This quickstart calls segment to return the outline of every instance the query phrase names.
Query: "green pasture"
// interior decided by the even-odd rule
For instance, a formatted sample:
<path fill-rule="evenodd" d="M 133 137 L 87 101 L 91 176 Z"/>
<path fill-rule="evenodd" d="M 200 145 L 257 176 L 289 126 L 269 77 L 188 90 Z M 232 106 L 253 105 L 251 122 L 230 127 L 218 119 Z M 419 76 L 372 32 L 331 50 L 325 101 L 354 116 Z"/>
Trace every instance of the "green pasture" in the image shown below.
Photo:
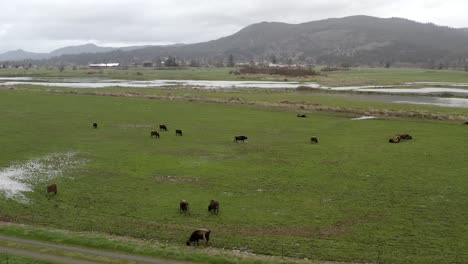
<path fill-rule="evenodd" d="M 13 91 L 0 91 L 0 169 L 54 153 L 78 152 L 78 158 L 87 161 L 80 166 L 70 169 L 54 181 L 60 187 L 58 196 L 45 196 L 45 182 L 36 185 L 34 192 L 26 193 L 29 203 L 22 203 L 0 196 L 0 216 L 10 221 L 78 231 L 92 231 L 162 241 L 171 245 L 183 245 L 193 228 L 208 227 L 212 230 L 212 246 L 216 248 L 236 249 L 249 252 L 318 260 L 397 263 L 468 263 L 468 204 L 467 127 L 458 122 L 392 118 L 352 122 L 350 114 L 316 113 L 305 119 L 296 118 L 295 113 L 251 106 L 152 100 L 136 98 L 92 96 Z M 388 144 L 388 138 L 398 133 L 410 133 L 416 139 L 400 144 Z M 192 209 L 191 216 L 178 214 L 178 201 L 188 199 Z M 168 125 L 170 132 L 162 132 L 161 139 L 151 139 L 149 133 L 162 123 Z M 212 198 L 220 201 L 220 215 L 208 214 L 207 205 Z M 234 135 L 246 135 L 250 139 L 245 143 L 233 143 Z M 176 138 L 174 129 L 183 129 L 184 136 Z M 309 137 L 318 136 L 319 144 L 310 144 Z M 91 129 L 93 120 L 99 123 L 99 129 Z"/>
<path fill-rule="evenodd" d="M 412 68 L 365 68 L 358 67 L 343 71 L 325 72 L 320 72 L 320 67 L 314 68 L 321 74 L 317 76 L 301 77 L 292 77 L 273 75 L 254 74 L 242 75 L 229 74 L 237 68 L 219 68 L 211 67 L 163 69 L 135 67 L 116 69 L 100 69 L 78 68 L 74 70 L 70 67 L 66 67 L 61 73 L 58 68 L 50 67 L 37 67 L 39 68 L 19 69 L 0 69 L 0 76 L 7 77 L 20 77 L 24 76 L 31 77 L 77 77 L 100 78 L 126 79 L 133 80 L 151 80 L 158 79 L 179 80 L 183 79 L 188 80 L 248 80 L 271 81 L 284 81 L 286 78 L 288 81 L 311 82 L 317 82 L 323 85 L 332 87 L 341 86 L 368 85 L 393 85 L 402 84 L 408 82 L 461 82 L 468 83 L 468 72 L 460 70 L 436 70 Z"/>

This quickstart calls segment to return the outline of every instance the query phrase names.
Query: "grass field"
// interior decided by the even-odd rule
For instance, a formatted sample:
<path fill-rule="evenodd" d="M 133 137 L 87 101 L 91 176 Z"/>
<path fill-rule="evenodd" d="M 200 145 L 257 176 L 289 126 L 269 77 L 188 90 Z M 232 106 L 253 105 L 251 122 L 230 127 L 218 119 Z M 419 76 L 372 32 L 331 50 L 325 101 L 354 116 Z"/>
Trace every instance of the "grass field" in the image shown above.
<path fill-rule="evenodd" d="M 349 114 L 315 113 L 304 119 L 295 118 L 295 113 L 252 106 L 175 102 L 134 98 L 93 96 L 13 91 L 0 91 L 0 147 L 0 169 L 56 153 L 75 153 L 81 164 L 67 170 L 55 180 L 59 187 L 59 195 L 48 198 L 44 193 L 45 181 L 39 181 L 32 192 L 26 193 L 27 203 L 1 197 L 0 209 L 2 220 L 81 231 L 93 231 L 161 241 L 175 245 L 183 245 L 193 228 L 208 227 L 212 229 L 212 247 L 319 260 L 397 263 L 468 263 L 468 213 L 466 146 L 467 127 L 457 122 L 392 118 L 351 122 Z M 388 138 L 397 133 L 411 133 L 416 139 L 400 144 L 388 144 Z M 170 130 L 159 139 L 150 139 L 149 132 L 161 123 L 167 124 Z M 192 208 L 192 216 L 180 215 L 177 210 L 179 199 L 188 199 Z M 206 210 L 210 199 L 217 199 L 221 203 L 219 215 L 211 215 Z M 247 135 L 248 143 L 232 143 L 234 135 Z M 318 136 L 320 143 L 315 145 L 308 143 L 312 135 Z M 184 131 L 184 137 L 176 137 L 173 132 L 177 127 Z M 90 128 L 93 120 L 101 124 L 97 130 Z"/>
<path fill-rule="evenodd" d="M 332 87 L 341 86 L 370 85 L 395 85 L 407 82 L 461 82 L 468 83 L 468 72 L 457 70 L 434 70 L 411 68 L 352 68 L 348 71 L 341 71 L 321 73 L 319 76 L 304 77 L 290 77 L 271 75 L 239 75 L 229 74 L 236 68 L 189 68 L 178 70 L 158 70 L 151 68 L 106 69 L 100 70 L 86 69 L 88 68 L 73 70 L 69 67 L 62 72 L 55 68 L 50 69 L 43 67 L 38 68 L 24 69 L 0 69 L 0 76 L 21 77 L 19 76 L 36 77 L 94 77 L 137 80 L 150 80 L 159 79 L 178 80 L 182 79 L 189 80 L 252 80 L 275 81 L 284 81 L 285 78 L 290 81 L 311 82 L 317 82 L 323 85 Z"/>
<path fill-rule="evenodd" d="M 18 256 L 2 253 L 0 253 L 0 263 L 19 264 L 52 264 L 54 263 L 50 262 L 38 260 L 31 258 L 26 257 Z"/>

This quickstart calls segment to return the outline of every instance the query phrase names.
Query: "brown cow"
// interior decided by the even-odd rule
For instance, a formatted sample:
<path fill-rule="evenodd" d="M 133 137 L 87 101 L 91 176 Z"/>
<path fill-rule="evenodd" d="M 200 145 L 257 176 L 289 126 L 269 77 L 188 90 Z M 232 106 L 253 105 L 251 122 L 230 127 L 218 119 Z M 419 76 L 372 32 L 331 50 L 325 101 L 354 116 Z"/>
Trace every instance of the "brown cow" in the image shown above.
<path fill-rule="evenodd" d="M 186 245 L 189 247 L 192 242 L 195 242 L 194 245 L 198 246 L 199 239 L 200 240 L 206 240 L 206 244 L 207 246 L 209 242 L 209 238 L 211 230 L 207 229 L 198 229 L 194 231 L 193 231 L 190 237 L 186 242 Z"/>
<path fill-rule="evenodd" d="M 57 192 L 57 185 L 55 184 L 51 184 L 47 186 L 47 194 L 52 193 L 54 193 L 56 196 Z"/>
<path fill-rule="evenodd" d="M 213 211 L 213 213 L 218 214 L 219 210 L 219 202 L 215 200 L 211 200 L 209 206 L 208 205 L 208 210 L 209 212 Z"/>
<path fill-rule="evenodd" d="M 190 212 L 189 203 L 185 200 L 181 200 L 179 206 L 179 211 L 180 213 L 185 212 L 183 213 L 187 212 L 190 216 Z"/>
<path fill-rule="evenodd" d="M 396 136 L 396 137 L 389 139 L 389 143 L 400 143 L 401 139 L 399 136 Z"/>
<path fill-rule="evenodd" d="M 411 140 L 412 138 L 412 136 L 408 134 L 399 134 L 396 136 L 399 136 L 401 140 Z"/>

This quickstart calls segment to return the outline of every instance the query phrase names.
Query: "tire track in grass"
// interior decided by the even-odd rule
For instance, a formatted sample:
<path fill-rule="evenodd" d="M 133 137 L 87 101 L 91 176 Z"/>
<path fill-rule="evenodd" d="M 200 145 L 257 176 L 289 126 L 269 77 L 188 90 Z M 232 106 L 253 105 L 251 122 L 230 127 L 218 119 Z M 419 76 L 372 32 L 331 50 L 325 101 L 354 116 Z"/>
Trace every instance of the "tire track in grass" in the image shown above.
<path fill-rule="evenodd" d="M 8 247 L 0 246 L 0 252 L 17 256 L 22 256 L 45 261 L 56 263 L 79 264 L 95 264 L 98 262 L 90 262 L 92 261 L 74 259 L 69 257 L 58 256 L 45 253 L 42 253 L 28 250 Z"/>
<path fill-rule="evenodd" d="M 92 255 L 100 257 L 106 257 L 126 261 L 131 261 L 139 263 L 162 264 L 182 264 L 182 262 L 177 262 L 163 259 L 159 259 L 150 257 L 126 254 L 115 252 L 91 249 L 57 244 L 46 242 L 0 235 L 0 240 L 22 244 L 35 246 L 58 250 L 74 252 L 88 255 Z M 20 249 L 0 246 L 0 252 L 8 252 L 7 250 L 11 251 L 11 254 L 26 256 L 62 263 L 91 264 L 98 263 L 100 262 L 94 262 L 83 260 L 79 260 L 71 258 L 58 256 Z M 74 260 L 76 262 L 70 262 L 66 259 Z M 53 260 L 56 258 L 63 258 L 60 260 Z M 45 257 L 50 257 L 49 259 Z"/>

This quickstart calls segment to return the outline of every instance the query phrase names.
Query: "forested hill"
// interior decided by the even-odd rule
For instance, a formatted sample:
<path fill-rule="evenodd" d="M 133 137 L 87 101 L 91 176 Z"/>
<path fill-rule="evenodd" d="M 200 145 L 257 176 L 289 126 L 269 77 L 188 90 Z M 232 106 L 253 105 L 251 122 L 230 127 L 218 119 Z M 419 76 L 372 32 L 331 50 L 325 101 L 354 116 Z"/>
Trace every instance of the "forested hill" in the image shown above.
<path fill-rule="evenodd" d="M 261 61 L 270 61 L 274 56 L 278 62 L 308 63 L 313 64 L 318 63 L 325 64 L 346 62 L 364 64 L 401 63 L 424 64 L 432 63 L 457 64 L 465 64 L 468 57 L 468 29 L 457 29 L 429 24 L 425 24 L 399 18 L 380 18 L 365 16 L 353 16 L 349 17 L 328 19 L 299 24 L 291 24 L 272 22 L 264 22 L 251 25 L 230 36 L 207 42 L 184 45 L 162 46 L 152 46 L 131 50 L 115 50 L 110 52 L 95 54 L 65 55 L 50 59 L 52 63 L 62 62 L 82 64 L 104 62 L 119 62 L 125 64 L 147 61 L 157 62 L 166 57 L 173 56 L 180 60 L 194 60 L 204 63 L 215 63 L 226 62 L 228 56 L 232 54 L 236 62 Z"/>

